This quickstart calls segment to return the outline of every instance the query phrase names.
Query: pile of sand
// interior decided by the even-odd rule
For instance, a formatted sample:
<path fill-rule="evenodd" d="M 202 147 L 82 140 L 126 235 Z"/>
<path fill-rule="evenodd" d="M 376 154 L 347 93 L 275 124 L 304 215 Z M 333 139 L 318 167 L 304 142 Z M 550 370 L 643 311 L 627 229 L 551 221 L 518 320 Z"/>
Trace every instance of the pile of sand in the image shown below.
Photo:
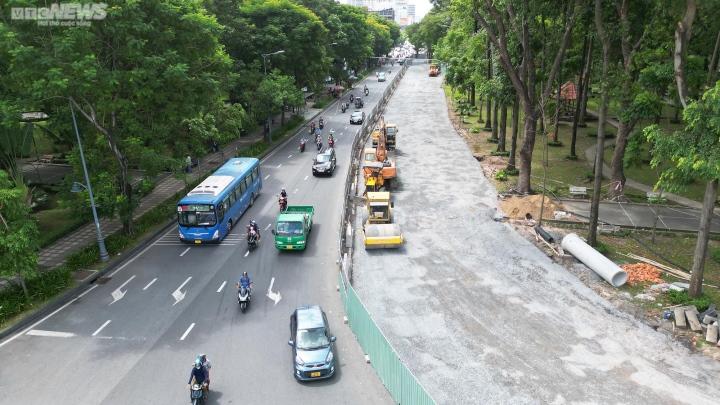
<path fill-rule="evenodd" d="M 532 218 L 537 220 L 540 216 L 541 205 L 542 199 L 542 195 L 530 195 L 526 196 L 510 196 L 504 199 L 499 202 L 500 208 L 507 217 L 513 219 L 526 219 L 526 214 L 530 214 Z M 562 211 L 564 210 L 561 204 L 546 196 L 545 200 L 543 216 L 544 219 L 554 219 L 554 211 Z"/>

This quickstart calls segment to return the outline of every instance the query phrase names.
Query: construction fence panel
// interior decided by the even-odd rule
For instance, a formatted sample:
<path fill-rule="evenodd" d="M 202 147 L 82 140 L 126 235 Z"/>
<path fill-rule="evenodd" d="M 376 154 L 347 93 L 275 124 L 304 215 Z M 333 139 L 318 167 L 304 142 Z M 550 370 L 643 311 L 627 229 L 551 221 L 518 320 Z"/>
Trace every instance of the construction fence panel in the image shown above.
<path fill-rule="evenodd" d="M 405 366 L 382 332 L 376 324 L 353 288 L 346 280 L 342 272 L 339 272 L 339 278 L 340 292 L 348 319 L 348 323 L 355 335 L 364 352 L 369 358 L 377 374 L 397 404 L 434 405 L 434 401 L 410 370 Z"/>

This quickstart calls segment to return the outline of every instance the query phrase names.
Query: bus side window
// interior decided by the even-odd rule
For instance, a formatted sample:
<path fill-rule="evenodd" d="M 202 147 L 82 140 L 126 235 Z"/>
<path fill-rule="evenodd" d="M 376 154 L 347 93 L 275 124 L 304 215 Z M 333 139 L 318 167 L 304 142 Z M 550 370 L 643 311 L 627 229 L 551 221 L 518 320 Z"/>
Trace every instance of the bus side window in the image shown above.
<path fill-rule="evenodd" d="M 240 185 L 239 185 L 234 188 L 233 193 L 235 201 L 240 200 L 242 196 L 242 194 L 240 190 Z"/>
<path fill-rule="evenodd" d="M 217 210 L 218 222 L 222 221 L 222 220 L 224 217 L 226 205 L 225 202 L 221 202 L 223 203 L 218 204 L 216 208 Z"/>
<path fill-rule="evenodd" d="M 241 181 L 238 186 L 239 197 L 242 198 L 246 190 L 245 184 L 244 181 Z"/>
<path fill-rule="evenodd" d="M 257 167 L 253 169 L 252 174 L 252 181 L 255 182 L 259 176 Z"/>
<path fill-rule="evenodd" d="M 234 204 L 236 200 L 234 190 L 229 193 L 227 199 L 228 197 L 229 204 L 230 206 L 234 205 Z"/>
<path fill-rule="evenodd" d="M 259 167 L 256 167 L 254 170 L 255 175 L 258 180 L 261 176 L 259 172 Z"/>
<path fill-rule="evenodd" d="M 252 183 L 251 176 L 248 175 L 245 179 L 246 189 L 248 189 L 252 187 Z"/>

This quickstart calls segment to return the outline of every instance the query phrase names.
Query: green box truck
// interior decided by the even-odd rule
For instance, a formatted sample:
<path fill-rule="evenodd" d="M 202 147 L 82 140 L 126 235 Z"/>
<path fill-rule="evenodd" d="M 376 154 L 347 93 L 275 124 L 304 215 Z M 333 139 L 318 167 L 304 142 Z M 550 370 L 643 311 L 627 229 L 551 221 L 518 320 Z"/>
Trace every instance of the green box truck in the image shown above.
<path fill-rule="evenodd" d="M 308 236 L 312 228 L 314 210 L 314 206 L 287 206 L 286 210 L 278 214 L 275 226 L 272 232 L 275 238 L 275 247 L 279 250 L 304 250 L 306 247 Z"/>

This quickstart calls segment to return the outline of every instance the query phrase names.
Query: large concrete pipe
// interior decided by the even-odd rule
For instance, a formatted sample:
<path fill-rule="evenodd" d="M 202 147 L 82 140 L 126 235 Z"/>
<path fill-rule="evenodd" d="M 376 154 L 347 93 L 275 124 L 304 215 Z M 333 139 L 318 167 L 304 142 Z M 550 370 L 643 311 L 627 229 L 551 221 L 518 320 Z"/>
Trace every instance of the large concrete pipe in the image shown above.
<path fill-rule="evenodd" d="M 562 240 L 561 245 L 564 250 L 569 252 L 579 260 L 599 275 L 609 283 L 615 287 L 619 287 L 625 284 L 627 280 L 627 273 L 610 260 L 586 243 L 574 232 L 565 236 Z"/>

